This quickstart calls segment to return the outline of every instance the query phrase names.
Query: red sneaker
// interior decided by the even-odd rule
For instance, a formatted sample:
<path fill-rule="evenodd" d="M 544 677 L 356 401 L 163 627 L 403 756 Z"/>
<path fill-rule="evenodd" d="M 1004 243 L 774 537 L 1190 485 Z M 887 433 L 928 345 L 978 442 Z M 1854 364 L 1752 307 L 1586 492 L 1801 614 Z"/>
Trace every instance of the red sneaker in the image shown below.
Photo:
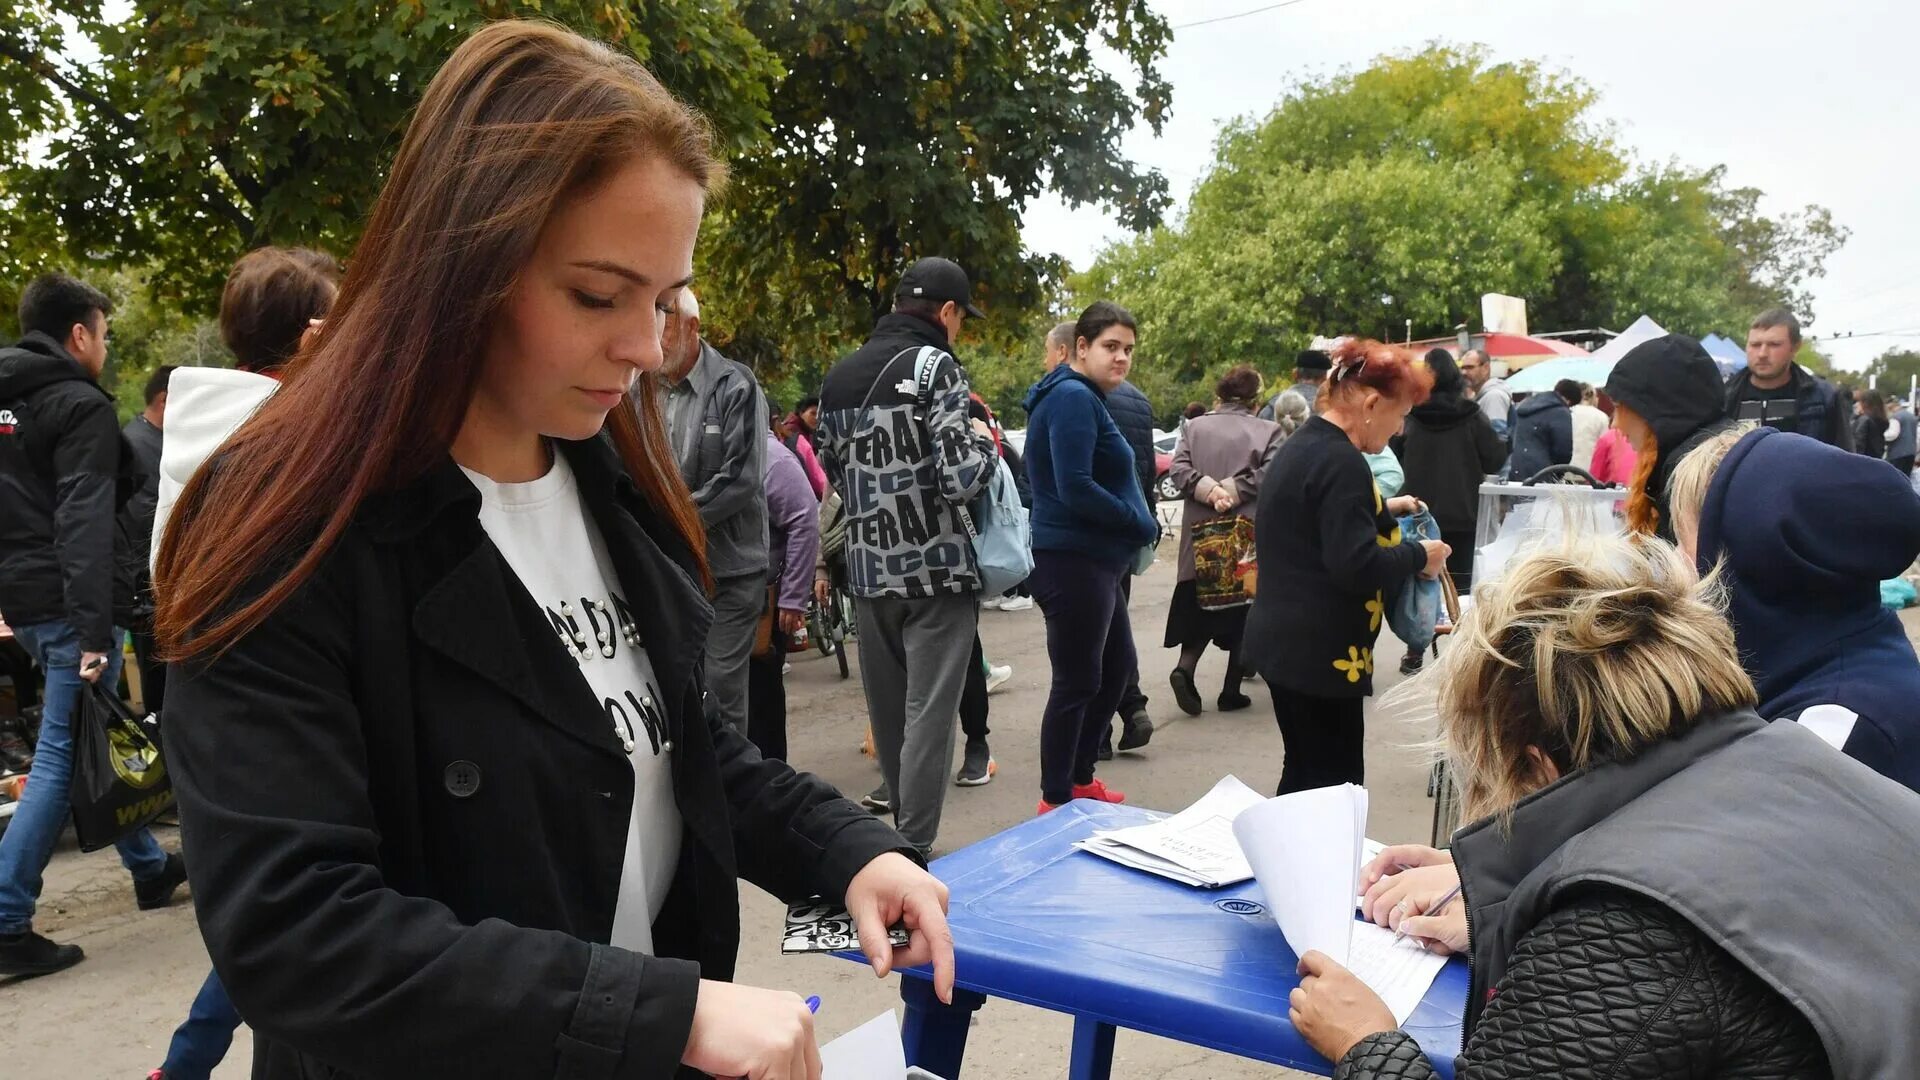
<path fill-rule="evenodd" d="M 1072 787 L 1072 798 L 1077 799 L 1087 799 L 1109 803 L 1125 803 L 1124 793 L 1108 789 L 1101 780 L 1096 778 L 1091 783 Z"/>
<path fill-rule="evenodd" d="M 1038 804 L 1036 816 L 1040 816 L 1059 808 L 1059 804 L 1052 804 L 1041 798 Z"/>

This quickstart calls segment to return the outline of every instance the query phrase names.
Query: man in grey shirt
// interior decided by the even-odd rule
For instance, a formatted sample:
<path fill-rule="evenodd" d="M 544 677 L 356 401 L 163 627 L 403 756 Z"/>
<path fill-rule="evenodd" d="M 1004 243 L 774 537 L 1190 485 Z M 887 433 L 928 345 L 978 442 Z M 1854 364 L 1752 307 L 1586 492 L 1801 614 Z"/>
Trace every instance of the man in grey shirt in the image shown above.
<path fill-rule="evenodd" d="M 1459 359 L 1459 370 L 1473 398 L 1496 432 L 1503 440 L 1510 439 L 1514 407 L 1512 393 L 1503 379 L 1494 377 L 1489 356 L 1484 349 L 1467 350 Z"/>
<path fill-rule="evenodd" d="M 663 375 L 669 387 L 666 406 L 669 435 L 677 463 L 697 505 L 707 536 L 707 558 L 715 580 L 713 621 L 706 645 L 706 686 L 720 715 L 745 733 L 748 714 L 748 666 L 759 618 L 766 603 L 770 568 L 765 473 L 766 432 L 770 425 L 765 399 L 751 369 L 722 355 L 701 339 L 698 301 L 690 289 L 682 291 L 663 333 Z"/>

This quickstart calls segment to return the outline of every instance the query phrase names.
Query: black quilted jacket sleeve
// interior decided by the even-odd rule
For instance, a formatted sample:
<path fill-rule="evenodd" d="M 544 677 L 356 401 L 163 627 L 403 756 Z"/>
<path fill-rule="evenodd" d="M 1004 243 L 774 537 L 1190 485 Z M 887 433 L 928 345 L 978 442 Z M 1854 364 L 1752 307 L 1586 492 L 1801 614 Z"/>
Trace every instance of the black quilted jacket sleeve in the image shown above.
<path fill-rule="evenodd" d="M 1810 1024 L 1777 993 L 1670 909 L 1632 894 L 1604 891 L 1588 894 L 1553 912 L 1520 941 L 1514 959 L 1457 1064 L 1458 1080 L 1504 1080 L 1547 1076 L 1572 1080 L 1637 1080 L 1830 1078 L 1824 1050 Z M 1437 1074 L 1411 1038 L 1396 1030 L 1362 1039 L 1338 1064 L 1335 1080 L 1429 1080 Z"/>

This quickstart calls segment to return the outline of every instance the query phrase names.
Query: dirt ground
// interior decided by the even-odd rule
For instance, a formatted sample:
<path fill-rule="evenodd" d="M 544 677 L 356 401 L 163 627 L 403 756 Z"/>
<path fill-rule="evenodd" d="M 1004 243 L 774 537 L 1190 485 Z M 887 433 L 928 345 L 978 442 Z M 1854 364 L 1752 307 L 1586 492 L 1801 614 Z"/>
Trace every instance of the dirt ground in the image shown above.
<path fill-rule="evenodd" d="M 161 1062 L 174 1025 L 182 1018 L 209 967 L 188 901 L 156 913 L 136 913 L 127 876 L 110 850 L 83 856 L 68 841 L 49 867 L 38 926 L 44 933 L 85 946 L 89 959 L 67 972 L 35 980 L 0 983 L 0 1076 L 22 1080 L 142 1077 Z M 1136 583 L 1131 611 L 1157 734 L 1143 753 L 1119 756 L 1101 775 L 1138 805 L 1173 811 L 1187 805 L 1231 771 L 1257 789 L 1272 787 L 1283 752 L 1262 685 L 1247 684 L 1256 706 L 1241 713 L 1184 718 L 1173 706 L 1166 679 L 1174 654 L 1159 647 L 1173 576 L 1171 543 L 1151 572 Z M 1042 619 L 1038 611 L 982 614 L 984 640 L 992 662 L 1013 664 L 1013 680 L 992 699 L 992 744 L 1001 769 L 986 787 L 951 790 L 938 851 L 951 851 L 1029 818 L 1038 795 L 1038 724 L 1048 681 Z M 817 1022 L 823 1042 L 899 1003 L 896 980 L 876 981 L 866 969 L 827 957 L 782 957 L 777 950 L 783 908 L 774 898 L 742 884 L 743 928 L 738 977 L 743 982 L 821 995 L 827 1003 Z M 878 769 L 858 752 L 865 721 L 858 674 L 843 683 L 832 661 L 797 655 L 789 678 L 791 758 L 855 796 L 875 784 Z M 1066 1076 L 1070 1019 L 1024 1005 L 992 1001 L 976 1016 L 967 1076 L 1009 1080 L 1057 1080 Z M 1386 841 L 1425 841 L 1432 822 L 1420 742 L 1428 733 L 1395 720 L 1370 719 L 1367 743 L 1372 835 Z M 1287 1075 L 1281 1069 L 1123 1030 L 1117 1040 L 1114 1076 L 1147 1080 L 1243 1080 Z M 248 1076 L 251 1040 L 243 1028 L 226 1065 L 215 1074 L 223 1080 Z M 1225 658 L 1209 652 L 1197 681 L 1210 707 Z M 1380 687 L 1394 686 L 1400 646 L 1382 639 Z M 162 828 L 161 843 L 177 847 L 177 830 Z"/>

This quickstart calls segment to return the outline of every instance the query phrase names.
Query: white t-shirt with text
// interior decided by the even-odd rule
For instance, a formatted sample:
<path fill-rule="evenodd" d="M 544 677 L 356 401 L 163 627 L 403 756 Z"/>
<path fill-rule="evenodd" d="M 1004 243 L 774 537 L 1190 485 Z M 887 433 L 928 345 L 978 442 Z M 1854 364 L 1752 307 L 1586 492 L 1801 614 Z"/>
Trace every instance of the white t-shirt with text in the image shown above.
<path fill-rule="evenodd" d="M 480 523 L 579 663 L 579 671 L 602 706 L 616 739 L 627 750 L 634 772 L 634 797 L 610 944 L 633 951 L 652 954 L 652 924 L 671 886 L 680 851 L 682 824 L 673 791 L 666 725 L 657 681 L 633 615 L 633 598 L 624 597 L 601 535 L 581 501 L 574 475 L 558 452 L 548 473 L 537 481 L 503 485 L 470 470 L 463 470 L 482 495 Z"/>

